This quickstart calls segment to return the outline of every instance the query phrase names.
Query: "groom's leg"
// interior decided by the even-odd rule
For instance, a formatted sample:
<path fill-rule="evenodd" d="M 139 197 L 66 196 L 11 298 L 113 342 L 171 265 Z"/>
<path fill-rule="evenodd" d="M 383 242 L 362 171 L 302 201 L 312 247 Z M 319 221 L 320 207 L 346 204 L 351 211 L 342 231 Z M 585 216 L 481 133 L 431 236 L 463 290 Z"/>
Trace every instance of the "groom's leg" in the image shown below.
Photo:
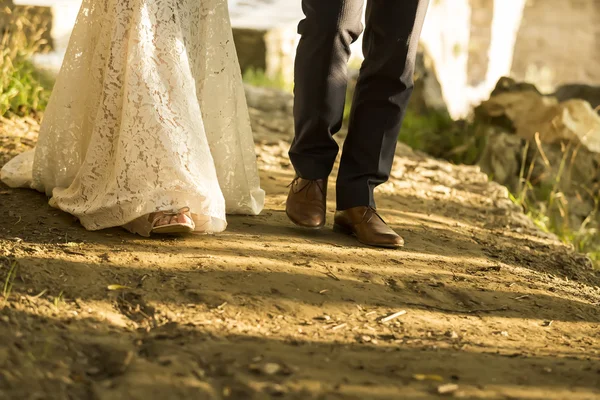
<path fill-rule="evenodd" d="M 343 210 L 360 206 L 375 206 L 373 195 L 374 188 L 389 179 L 399 131 L 413 87 L 414 66 L 419 37 L 429 0 L 368 0 L 363 50 L 365 59 L 361 69 L 355 93 L 350 120 L 349 131 L 344 146 L 337 183 L 337 208 Z"/>
<path fill-rule="evenodd" d="M 331 136 L 341 128 L 343 115 L 347 82 L 347 64 L 350 54 L 350 44 L 356 40 L 362 31 L 362 13 L 364 0 L 302 0 L 302 5 L 306 18 L 300 22 L 298 30 L 301 36 L 295 63 L 295 102 L 294 106 L 295 128 L 295 137 L 290 150 L 290 158 L 298 175 L 307 180 L 325 179 L 329 176 L 338 152 L 338 146 Z"/>

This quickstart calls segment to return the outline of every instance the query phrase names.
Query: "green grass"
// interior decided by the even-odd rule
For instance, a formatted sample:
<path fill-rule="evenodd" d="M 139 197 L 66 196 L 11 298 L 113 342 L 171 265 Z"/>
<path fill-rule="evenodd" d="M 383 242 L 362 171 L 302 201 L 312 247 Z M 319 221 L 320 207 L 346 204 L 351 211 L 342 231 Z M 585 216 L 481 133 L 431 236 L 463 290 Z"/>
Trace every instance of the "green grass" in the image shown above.
<path fill-rule="evenodd" d="M 561 182 L 569 172 L 569 164 L 572 164 L 579 150 L 570 143 L 562 147 L 562 155 L 557 174 L 553 182 L 541 182 L 537 184 L 532 183 L 531 173 L 537 163 L 544 163 L 547 169 L 551 167 L 547 159 L 540 150 L 539 142 L 535 155 L 527 166 L 526 161 L 527 154 L 531 145 L 528 141 L 526 145 L 522 161 L 519 179 L 521 188 L 517 194 L 511 194 L 511 200 L 523 209 L 526 214 L 538 228 L 545 232 L 555 234 L 563 243 L 572 245 L 574 249 L 580 253 L 588 255 L 595 267 L 600 269 L 600 238 L 598 234 L 598 212 L 600 205 L 600 191 L 596 188 L 581 188 L 584 196 L 589 200 L 593 201 L 594 207 L 583 222 L 577 226 L 573 226 L 571 205 L 569 203 L 567 195 L 561 191 Z"/>
<path fill-rule="evenodd" d="M 0 39 L 0 58 L 2 62 L 0 68 L 0 116 L 13 115 L 21 116 L 35 114 L 45 109 L 49 98 L 52 86 L 52 80 L 46 75 L 36 70 L 31 62 L 31 58 L 34 54 L 45 50 L 47 43 L 43 36 L 47 27 L 40 17 L 29 8 L 20 8 L 12 11 L 6 7 L 2 12 L 8 16 L 7 31 L 2 33 Z"/>
<path fill-rule="evenodd" d="M 64 291 L 60 291 L 59 295 L 56 297 L 54 299 L 53 303 L 56 310 L 58 310 L 60 306 L 63 301 L 63 295 Z"/>
<path fill-rule="evenodd" d="M 285 82 L 285 79 L 280 75 L 273 77 L 268 76 L 263 70 L 250 68 L 246 70 L 243 74 L 243 81 L 248 84 L 253 86 L 260 87 L 282 90 L 286 91 L 291 92 L 292 88 L 291 84 Z"/>
<path fill-rule="evenodd" d="M 425 114 L 416 113 L 409 108 L 405 116 L 402 128 L 399 134 L 399 140 L 417 150 L 425 152 L 437 158 L 442 158 L 457 164 L 464 164 L 471 165 L 477 162 L 485 146 L 485 138 L 477 124 L 461 121 L 456 123 L 448 114 L 437 111 L 432 111 Z"/>
<path fill-rule="evenodd" d="M 9 265 L 9 270 L 5 279 L 2 292 L 3 298 L 3 302 L 5 303 L 10 295 L 12 291 L 13 283 L 17 273 L 18 265 L 16 261 L 14 261 Z"/>

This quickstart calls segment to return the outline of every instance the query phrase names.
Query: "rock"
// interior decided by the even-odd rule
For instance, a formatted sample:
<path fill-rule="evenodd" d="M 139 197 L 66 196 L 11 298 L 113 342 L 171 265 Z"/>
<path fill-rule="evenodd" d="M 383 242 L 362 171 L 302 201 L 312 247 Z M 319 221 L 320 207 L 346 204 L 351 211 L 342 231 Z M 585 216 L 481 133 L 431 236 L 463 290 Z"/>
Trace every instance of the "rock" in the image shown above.
<path fill-rule="evenodd" d="M 541 94 L 534 86 L 503 77 L 497 84 L 492 97 L 476 108 L 476 119 L 487 139 L 486 146 L 479 161 L 480 168 L 499 183 L 505 185 L 517 198 L 525 192 L 527 201 L 537 203 L 537 207 L 549 217 L 549 222 L 577 231 L 586 220 L 586 229 L 594 229 L 600 224 L 597 219 L 590 220 L 588 216 L 593 215 L 596 206 L 593 191 L 600 179 L 600 116 L 587 100 L 574 98 L 563 101 L 555 97 Z M 582 87 L 575 85 L 558 92 L 563 100 L 574 95 Z M 524 183 L 522 179 L 529 180 L 527 191 L 523 192 Z"/>
<path fill-rule="evenodd" d="M 135 357 L 133 352 L 129 349 L 116 346 L 110 343 L 98 342 L 90 345 L 84 351 L 89 360 L 91 365 L 87 368 L 87 373 L 98 378 L 112 378 L 124 374 L 131 364 Z"/>
<path fill-rule="evenodd" d="M 477 107 L 476 114 L 478 119 L 509 131 L 514 131 L 518 137 L 533 142 L 537 134 L 542 144 L 552 144 L 564 142 L 574 142 L 576 146 L 580 144 L 591 153 L 600 153 L 600 117 L 587 101 L 576 99 L 559 102 L 556 98 L 542 95 L 534 88 L 524 85 L 515 83 L 506 85 L 507 80 L 501 80 L 498 85 L 499 89 L 494 92 L 498 93 Z"/>
<path fill-rule="evenodd" d="M 286 387 L 282 385 L 278 384 L 267 384 L 265 387 L 265 391 L 272 396 L 281 397 L 279 396 L 284 396 L 288 391 Z"/>
<path fill-rule="evenodd" d="M 454 340 L 459 339 L 459 335 L 454 331 L 447 331 L 444 335 Z"/>
<path fill-rule="evenodd" d="M 273 363 L 265 363 L 262 368 L 262 372 L 266 375 L 274 375 L 279 373 L 282 369 L 282 368 L 279 364 Z"/>
<path fill-rule="evenodd" d="M 291 115 L 293 107 L 293 94 L 280 90 L 257 87 L 249 85 L 245 85 L 245 91 L 247 103 L 249 107 L 262 111 L 267 112 L 282 111 Z"/>
<path fill-rule="evenodd" d="M 600 105 L 600 86 L 595 86 L 580 84 L 569 84 L 558 87 L 552 95 L 554 97 L 560 102 L 561 102 L 573 99 L 579 99 L 587 101 L 593 109 L 597 109 Z"/>
<path fill-rule="evenodd" d="M 263 364 L 256 363 L 250 364 L 248 367 L 249 370 L 255 373 L 260 374 L 267 376 L 272 376 L 277 375 L 286 376 L 290 375 L 294 373 L 294 369 L 288 366 L 272 362 L 262 363 Z"/>
<path fill-rule="evenodd" d="M 514 79 L 509 77 L 501 77 L 497 83 L 491 94 L 491 98 L 492 97 L 499 95 L 503 93 L 509 93 L 531 91 L 541 96 L 542 94 L 535 85 L 527 82 L 518 82 Z"/>
<path fill-rule="evenodd" d="M 433 61 L 424 48 L 421 48 L 417 55 L 415 69 L 415 80 L 413 92 L 409 106 L 414 111 L 420 114 L 424 114 L 428 112 L 434 111 L 443 113 L 449 116 L 447 106 L 443 95 L 442 88 L 437 76 L 436 68 Z"/>
<path fill-rule="evenodd" d="M 293 70 L 296 47 L 299 39 L 296 30 L 296 24 L 288 24 L 290 25 L 276 26 L 271 28 L 259 29 L 233 28 L 233 36 L 242 73 L 249 70 L 262 71 L 271 79 L 281 79 L 284 84 L 291 84 L 293 80 Z"/>
<path fill-rule="evenodd" d="M 512 193 L 516 193 L 519 189 L 519 174 L 520 172 L 524 140 L 513 134 L 500 131 L 495 131 L 491 127 L 486 146 L 479 161 L 479 165 L 482 171 L 492 177 L 497 182 L 507 187 Z"/>
<path fill-rule="evenodd" d="M 437 391 L 440 394 L 450 394 L 455 392 L 459 389 L 458 385 L 454 384 L 446 384 L 438 386 Z"/>

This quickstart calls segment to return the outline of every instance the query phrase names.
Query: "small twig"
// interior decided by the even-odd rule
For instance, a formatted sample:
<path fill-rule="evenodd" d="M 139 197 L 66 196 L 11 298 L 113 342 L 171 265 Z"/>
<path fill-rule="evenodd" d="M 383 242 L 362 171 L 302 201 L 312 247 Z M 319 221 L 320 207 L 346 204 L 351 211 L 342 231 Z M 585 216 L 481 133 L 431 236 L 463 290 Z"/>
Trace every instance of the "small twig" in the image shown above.
<path fill-rule="evenodd" d="M 30 299 L 35 299 L 39 298 L 44 295 L 47 291 L 47 289 L 43 289 L 40 293 L 34 296 L 30 296 Z"/>
<path fill-rule="evenodd" d="M 402 311 L 397 312 L 381 319 L 380 322 L 384 323 L 392 320 L 407 313 L 406 310 L 402 310 Z"/>
<path fill-rule="evenodd" d="M 327 269 L 327 273 L 323 273 L 327 276 L 328 276 L 337 281 L 341 281 L 340 280 L 326 264 L 323 264 L 323 266 Z"/>
<path fill-rule="evenodd" d="M 340 324 L 331 328 L 332 331 L 338 330 L 348 325 L 346 324 L 348 323 L 344 323 Z"/>
<path fill-rule="evenodd" d="M 551 166 L 551 165 L 548 158 L 545 153 L 542 147 L 542 144 L 540 138 L 540 133 L 538 132 L 536 132 L 535 137 L 536 144 L 544 162 L 549 169 Z"/>
<path fill-rule="evenodd" d="M 487 309 L 460 310 L 443 308 L 443 307 L 432 306 L 419 303 L 403 302 L 404 305 L 411 306 L 418 308 L 428 309 L 451 313 L 470 314 L 481 312 L 485 312 L 504 311 L 508 310 L 510 308 L 508 306 L 504 306 L 499 308 Z"/>
<path fill-rule="evenodd" d="M 208 256 L 205 255 L 201 256 L 187 256 L 184 258 L 199 259 L 212 259 L 215 257 L 213 256 Z"/>
<path fill-rule="evenodd" d="M 74 251 L 66 249 L 63 249 L 63 252 L 67 254 L 83 256 L 86 256 L 86 254 L 79 252 Z"/>

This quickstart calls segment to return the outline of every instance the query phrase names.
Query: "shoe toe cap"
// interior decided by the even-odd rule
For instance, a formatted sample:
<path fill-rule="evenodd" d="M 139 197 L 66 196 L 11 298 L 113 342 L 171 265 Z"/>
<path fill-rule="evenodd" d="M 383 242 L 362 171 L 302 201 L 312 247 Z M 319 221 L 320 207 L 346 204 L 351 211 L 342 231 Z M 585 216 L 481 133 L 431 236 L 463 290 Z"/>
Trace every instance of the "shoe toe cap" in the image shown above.
<path fill-rule="evenodd" d="M 315 228 L 322 227 L 325 223 L 325 216 L 318 213 L 304 212 L 297 210 L 288 210 L 287 213 L 288 217 L 297 225 L 310 228 Z"/>

